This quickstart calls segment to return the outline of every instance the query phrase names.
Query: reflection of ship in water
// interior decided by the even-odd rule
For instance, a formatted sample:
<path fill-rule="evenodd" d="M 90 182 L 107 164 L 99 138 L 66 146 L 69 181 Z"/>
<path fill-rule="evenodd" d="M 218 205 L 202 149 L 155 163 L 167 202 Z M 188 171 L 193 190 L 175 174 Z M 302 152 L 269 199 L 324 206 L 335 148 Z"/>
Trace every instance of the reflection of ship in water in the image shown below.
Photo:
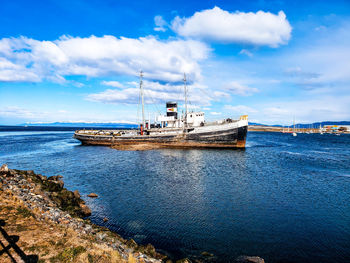
<path fill-rule="evenodd" d="M 139 149 L 150 147 L 163 148 L 245 148 L 248 123 L 248 115 L 242 115 L 239 120 L 228 119 L 212 122 L 206 122 L 204 116 L 204 112 L 188 112 L 187 107 L 187 92 L 186 77 L 184 74 L 185 106 L 185 112 L 182 116 L 178 116 L 178 104 L 175 102 L 167 102 L 166 106 L 167 112 L 166 116 L 158 116 L 157 120 L 153 123 L 145 120 L 144 105 L 144 94 L 142 82 L 142 71 L 140 77 L 140 93 L 142 104 L 142 122 L 138 131 L 134 131 L 127 133 L 123 133 L 112 131 L 77 130 L 74 135 L 75 138 L 88 145 L 106 145 L 121 149 L 132 149 L 136 146 Z"/>

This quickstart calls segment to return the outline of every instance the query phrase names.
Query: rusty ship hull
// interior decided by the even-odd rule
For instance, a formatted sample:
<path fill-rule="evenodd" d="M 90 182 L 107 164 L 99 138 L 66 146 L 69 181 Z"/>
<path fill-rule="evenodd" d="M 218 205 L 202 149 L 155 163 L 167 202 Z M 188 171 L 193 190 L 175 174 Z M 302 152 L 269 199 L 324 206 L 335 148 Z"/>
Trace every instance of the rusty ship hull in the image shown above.
<path fill-rule="evenodd" d="M 105 131 L 75 131 L 74 138 L 78 139 L 84 145 L 101 145 L 108 146 L 119 149 L 131 149 L 136 146 L 152 148 L 245 148 L 248 127 L 248 123 L 244 121 L 238 121 L 236 122 L 211 126 L 197 127 L 185 130 L 173 130 L 169 129 L 145 131 L 144 135 L 136 134 L 117 135 L 111 132 Z"/>

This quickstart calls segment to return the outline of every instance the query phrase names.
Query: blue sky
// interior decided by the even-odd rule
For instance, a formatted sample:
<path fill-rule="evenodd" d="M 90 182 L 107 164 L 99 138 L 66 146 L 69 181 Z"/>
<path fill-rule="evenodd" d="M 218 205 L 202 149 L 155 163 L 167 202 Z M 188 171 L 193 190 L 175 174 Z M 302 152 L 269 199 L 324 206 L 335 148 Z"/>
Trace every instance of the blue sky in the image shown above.
<path fill-rule="evenodd" d="M 153 119 L 154 115 L 165 111 L 164 101 L 175 100 L 183 105 L 183 90 L 181 81 L 184 71 L 188 75 L 190 108 L 205 112 L 207 121 L 248 114 L 251 121 L 272 124 L 290 124 L 294 116 L 297 122 L 309 122 L 327 120 L 350 120 L 350 1 L 159 1 L 116 1 L 70 0 L 29 1 L 1 0 L 0 8 L 0 124 L 17 124 L 27 122 L 81 121 L 96 122 L 138 122 L 138 71 L 144 70 L 146 95 L 146 115 Z"/>

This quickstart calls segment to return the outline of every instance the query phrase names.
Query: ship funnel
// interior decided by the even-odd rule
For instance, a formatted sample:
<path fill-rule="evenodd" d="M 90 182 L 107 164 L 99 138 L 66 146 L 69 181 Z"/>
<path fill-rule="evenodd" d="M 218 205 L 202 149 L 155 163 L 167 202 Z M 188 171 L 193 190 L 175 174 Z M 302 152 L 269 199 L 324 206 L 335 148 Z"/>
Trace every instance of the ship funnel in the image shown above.
<path fill-rule="evenodd" d="M 175 119 L 177 119 L 178 113 L 178 107 L 176 102 L 167 102 L 166 105 L 167 116 L 169 117 L 170 116 L 174 116 Z"/>

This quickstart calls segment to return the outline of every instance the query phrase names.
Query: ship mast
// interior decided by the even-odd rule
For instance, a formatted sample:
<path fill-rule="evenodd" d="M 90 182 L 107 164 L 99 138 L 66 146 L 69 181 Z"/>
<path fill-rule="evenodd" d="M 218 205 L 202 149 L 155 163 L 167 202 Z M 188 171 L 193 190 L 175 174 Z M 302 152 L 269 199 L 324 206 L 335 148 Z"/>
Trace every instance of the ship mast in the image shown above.
<path fill-rule="evenodd" d="M 142 121 L 143 129 L 145 129 L 145 119 L 144 104 L 144 92 L 142 84 L 143 84 L 142 77 L 143 79 L 143 73 L 144 72 L 140 71 L 140 92 L 141 96 L 142 108 Z"/>
<path fill-rule="evenodd" d="M 186 75 L 184 72 L 184 80 L 183 78 L 184 83 L 184 87 L 185 103 L 185 114 L 184 125 L 185 123 L 184 127 L 187 127 L 187 117 L 188 113 L 187 104 L 187 86 L 186 79 Z"/>

